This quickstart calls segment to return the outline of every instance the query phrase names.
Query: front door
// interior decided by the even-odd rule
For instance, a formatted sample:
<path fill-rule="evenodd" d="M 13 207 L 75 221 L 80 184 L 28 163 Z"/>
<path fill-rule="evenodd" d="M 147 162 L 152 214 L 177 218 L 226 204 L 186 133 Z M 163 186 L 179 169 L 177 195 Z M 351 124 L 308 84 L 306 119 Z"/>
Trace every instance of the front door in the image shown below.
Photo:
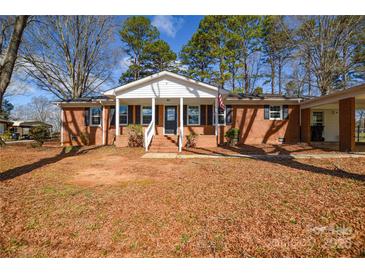
<path fill-rule="evenodd" d="M 175 134 L 176 136 L 177 130 L 177 106 L 165 106 L 165 120 L 164 118 L 165 124 L 165 134 Z"/>

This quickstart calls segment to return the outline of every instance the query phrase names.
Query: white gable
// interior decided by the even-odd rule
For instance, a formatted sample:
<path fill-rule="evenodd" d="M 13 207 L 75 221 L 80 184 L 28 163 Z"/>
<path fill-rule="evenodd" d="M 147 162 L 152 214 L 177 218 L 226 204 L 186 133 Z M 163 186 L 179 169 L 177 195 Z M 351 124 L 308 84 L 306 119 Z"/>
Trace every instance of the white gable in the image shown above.
<path fill-rule="evenodd" d="M 182 97 L 185 98 L 214 98 L 216 93 L 216 92 L 207 89 L 193 84 L 180 81 L 176 79 L 170 79 L 163 77 L 165 78 L 160 78 L 148 83 L 143 84 L 126 90 L 115 94 L 119 98 L 151 98 L 155 97 L 160 98 L 178 98 Z"/>
<path fill-rule="evenodd" d="M 144 78 L 106 92 L 103 94 L 110 96 L 114 95 L 118 98 L 181 98 L 179 97 L 188 98 L 214 98 L 217 96 L 218 88 L 201 82 L 197 81 L 172 73 L 164 71 Z M 220 91 L 224 94 L 228 92 L 224 90 Z"/>

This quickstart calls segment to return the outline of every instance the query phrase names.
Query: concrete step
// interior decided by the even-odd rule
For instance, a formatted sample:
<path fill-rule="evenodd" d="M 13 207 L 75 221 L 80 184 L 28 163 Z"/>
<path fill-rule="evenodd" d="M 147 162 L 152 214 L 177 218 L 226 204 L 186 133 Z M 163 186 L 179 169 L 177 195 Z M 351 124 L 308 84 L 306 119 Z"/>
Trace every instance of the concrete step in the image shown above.
<path fill-rule="evenodd" d="M 149 152 L 171 152 L 176 153 L 178 151 L 178 147 L 150 147 L 151 148 L 147 151 Z"/>

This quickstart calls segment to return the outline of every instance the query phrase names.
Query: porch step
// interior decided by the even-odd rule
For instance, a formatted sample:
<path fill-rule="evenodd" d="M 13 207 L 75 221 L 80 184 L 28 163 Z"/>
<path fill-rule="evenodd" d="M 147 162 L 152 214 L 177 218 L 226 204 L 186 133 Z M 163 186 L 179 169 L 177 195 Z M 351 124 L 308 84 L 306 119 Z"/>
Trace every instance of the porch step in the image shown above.
<path fill-rule="evenodd" d="M 178 148 L 177 138 L 179 138 L 175 135 L 155 135 L 152 140 L 149 151 L 153 151 L 154 152 L 158 151 L 165 152 L 176 152 L 176 151 Z"/>

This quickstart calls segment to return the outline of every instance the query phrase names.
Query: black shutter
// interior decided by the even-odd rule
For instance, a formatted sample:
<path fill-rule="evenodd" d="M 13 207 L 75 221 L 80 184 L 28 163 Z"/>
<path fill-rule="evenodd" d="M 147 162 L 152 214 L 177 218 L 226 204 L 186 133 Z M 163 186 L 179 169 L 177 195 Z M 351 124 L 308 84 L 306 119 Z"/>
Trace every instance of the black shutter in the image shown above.
<path fill-rule="evenodd" d="M 186 125 L 187 125 L 187 105 L 183 105 L 183 124 Z"/>
<path fill-rule="evenodd" d="M 212 105 L 207 105 L 207 125 L 212 125 L 213 123 L 213 109 Z"/>
<path fill-rule="evenodd" d="M 133 124 L 133 105 L 128 105 L 128 124 Z"/>
<path fill-rule="evenodd" d="M 268 105 L 264 105 L 264 118 L 265 120 L 269 120 L 270 118 L 269 112 L 270 110 L 270 106 Z"/>
<path fill-rule="evenodd" d="M 85 108 L 84 113 L 84 122 L 85 126 L 89 126 L 90 116 L 90 108 Z"/>
<path fill-rule="evenodd" d="M 233 116 L 233 110 L 232 105 L 226 105 L 226 124 L 228 125 L 232 124 Z"/>
<path fill-rule="evenodd" d="M 159 125 L 159 105 L 156 105 L 155 108 L 155 125 Z"/>
<path fill-rule="evenodd" d="M 286 120 L 289 118 L 288 107 L 288 105 L 283 105 L 282 112 L 283 119 Z"/>
<path fill-rule="evenodd" d="M 141 107 L 140 105 L 136 105 L 135 108 L 135 124 L 140 124 L 141 122 Z"/>
<path fill-rule="evenodd" d="M 109 116 L 110 126 L 115 126 L 115 115 L 116 117 L 115 112 L 115 106 L 111 106 L 110 109 Z"/>
<path fill-rule="evenodd" d="M 200 125 L 206 125 L 206 105 L 201 105 L 200 108 Z"/>

